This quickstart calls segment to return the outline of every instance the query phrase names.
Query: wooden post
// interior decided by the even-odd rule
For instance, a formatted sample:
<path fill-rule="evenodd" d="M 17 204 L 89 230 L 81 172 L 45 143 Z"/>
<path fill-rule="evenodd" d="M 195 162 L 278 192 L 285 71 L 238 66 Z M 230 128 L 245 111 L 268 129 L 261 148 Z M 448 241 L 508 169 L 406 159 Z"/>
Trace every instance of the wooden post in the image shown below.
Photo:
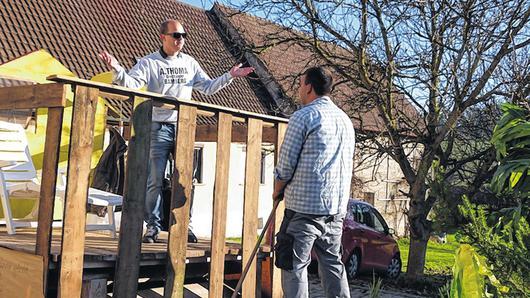
<path fill-rule="evenodd" d="M 209 297 L 215 298 L 223 296 L 224 269 L 225 253 L 226 218 L 228 191 L 231 139 L 232 115 L 224 113 L 219 113 L 218 120 L 217 146 L 216 165 L 216 171 L 214 193 L 212 227 L 211 258 L 209 289 Z"/>
<path fill-rule="evenodd" d="M 164 297 L 183 297 L 185 272 L 185 266 L 187 247 L 187 233 L 189 222 L 189 217 L 192 183 L 193 157 L 195 140 L 197 108 L 180 104 L 179 108 L 175 156 L 175 170 L 173 178 L 170 227 L 169 234 L 167 276 L 164 292 Z"/>
<path fill-rule="evenodd" d="M 92 280 L 87 280 L 83 281 L 81 298 L 107 298 L 107 280 L 105 279 L 94 279 Z"/>
<path fill-rule="evenodd" d="M 44 296 L 47 292 L 47 279 L 49 264 L 49 259 L 51 244 L 53 215 L 56 190 L 56 186 L 60 149 L 62 125 L 64 108 L 59 107 L 57 108 L 48 108 L 48 117 L 47 121 L 45 142 L 39 202 L 36 247 L 35 254 L 39 255 L 43 257 L 43 274 Z"/>
<path fill-rule="evenodd" d="M 69 155 L 64 215 L 64 221 L 61 252 L 61 263 L 59 283 L 59 298 L 79 297 L 81 293 L 85 236 L 86 206 L 93 141 L 95 114 L 99 91 L 98 89 L 77 86 L 73 105 L 73 109 Z"/>
<path fill-rule="evenodd" d="M 258 224 L 257 219 L 260 178 L 261 152 L 262 140 L 262 120 L 250 118 L 248 121 L 248 130 L 246 154 L 246 163 L 244 193 L 243 224 L 242 251 L 243 251 L 242 264 L 247 264 L 256 242 Z M 254 259 L 247 275 L 243 283 L 242 290 L 242 297 L 256 297 L 256 259 Z"/>
<path fill-rule="evenodd" d="M 271 298 L 283 298 L 283 293 L 281 285 L 281 269 L 274 266 L 274 262 L 275 256 L 272 257 L 270 263 L 272 275 L 272 285 Z M 277 123 L 277 138 L 275 152 L 275 164 L 277 164 L 281 147 L 287 127 L 287 123 Z M 283 200 L 278 206 L 275 219 L 274 228 L 273 238 L 271 243 L 271 247 L 274 247 L 274 236 L 279 230 L 283 216 L 285 208 Z"/>
<path fill-rule="evenodd" d="M 115 281 L 113 291 L 113 296 L 118 297 L 136 297 L 139 272 L 139 265 L 142 241 L 142 234 L 148 173 L 148 159 L 150 152 L 152 109 L 153 105 L 152 100 L 147 100 L 142 102 L 140 98 L 135 98 L 135 108 L 133 113 L 131 138 L 129 142 L 129 150 L 127 159 L 126 182 L 119 237 L 118 252 L 115 274 Z"/>

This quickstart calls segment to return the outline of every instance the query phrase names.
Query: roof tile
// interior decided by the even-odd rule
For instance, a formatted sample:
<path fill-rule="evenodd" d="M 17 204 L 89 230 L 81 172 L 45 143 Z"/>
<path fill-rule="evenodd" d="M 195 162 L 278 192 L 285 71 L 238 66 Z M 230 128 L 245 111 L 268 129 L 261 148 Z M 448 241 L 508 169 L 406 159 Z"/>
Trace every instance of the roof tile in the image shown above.
<path fill-rule="evenodd" d="M 137 58 L 144 56 L 156 50 L 160 45 L 158 34 L 158 27 L 161 22 L 170 18 L 180 19 L 190 35 L 183 51 L 197 59 L 205 71 L 212 77 L 220 76 L 238 62 L 238 56 L 230 52 L 231 46 L 225 38 L 220 34 L 211 14 L 204 10 L 171 0 L 111 0 L 107 1 L 95 0 L 0 0 L 0 24 L 3 29 L 0 32 L 0 64 L 40 49 L 45 49 L 79 77 L 87 79 L 108 69 L 96 56 L 100 51 L 106 50 L 113 54 L 127 68 L 132 67 Z M 205 96 L 194 91 L 193 98 L 197 100 L 249 111 L 268 114 L 274 113 L 273 101 L 258 81 L 250 78 L 235 80 L 230 86 L 211 96 Z"/>

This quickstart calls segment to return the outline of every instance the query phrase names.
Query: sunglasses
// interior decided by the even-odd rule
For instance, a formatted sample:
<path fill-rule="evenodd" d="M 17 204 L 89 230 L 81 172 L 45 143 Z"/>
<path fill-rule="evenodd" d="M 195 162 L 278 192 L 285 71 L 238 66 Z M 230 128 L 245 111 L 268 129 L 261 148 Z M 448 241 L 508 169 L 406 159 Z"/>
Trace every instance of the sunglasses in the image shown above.
<path fill-rule="evenodd" d="M 178 39 L 182 38 L 186 39 L 187 37 L 187 33 L 175 32 L 171 33 L 165 34 L 166 35 L 172 36 L 174 39 Z"/>

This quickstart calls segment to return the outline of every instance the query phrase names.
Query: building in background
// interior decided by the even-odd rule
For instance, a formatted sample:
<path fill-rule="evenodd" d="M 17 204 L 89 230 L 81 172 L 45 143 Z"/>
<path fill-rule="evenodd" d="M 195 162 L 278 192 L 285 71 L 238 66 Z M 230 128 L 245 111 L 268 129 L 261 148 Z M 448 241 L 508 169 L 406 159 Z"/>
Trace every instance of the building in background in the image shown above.
<path fill-rule="evenodd" d="M 264 114 L 288 117 L 296 108 L 294 82 L 301 71 L 307 68 L 307 60 L 313 56 L 305 49 L 286 44 L 278 45 L 258 54 L 247 49 L 260 44 L 269 33 L 275 31 L 277 26 L 265 20 L 245 14 L 232 14 L 230 9 L 216 4 L 208 11 L 172 0 L 143 1 L 139 0 L 121 1 L 70 0 L 66 1 L 36 0 L 19 1 L 13 0 L 0 0 L 0 25 L 3 29 L 0 33 L 0 77 L 8 75 L 1 70 L 2 65 L 37 51 L 44 51 L 48 53 L 74 75 L 84 79 L 91 79 L 107 71 L 106 66 L 96 57 L 99 52 L 106 50 L 115 56 L 127 70 L 131 68 L 139 58 L 159 48 L 158 25 L 166 19 L 177 19 L 182 22 L 188 34 L 184 52 L 193 56 L 211 77 L 218 77 L 238 62 L 255 67 L 257 73 L 245 79 L 235 80 L 231 85 L 212 96 L 205 96 L 197 92 L 193 93 L 193 100 Z M 408 207 L 408 199 L 402 194 L 409 189 L 396 163 L 386 158 L 357 156 L 355 175 L 361 183 L 356 183 L 353 192 L 355 196 L 371 203 L 380 211 L 390 225 L 400 236 L 406 232 L 406 217 L 404 213 Z M 209 237 L 211 230 L 216 143 L 212 140 L 201 140 L 196 143 L 197 168 L 192 225 L 197 236 Z M 227 237 L 239 237 L 242 229 L 243 185 L 245 162 L 245 147 L 243 143 L 234 142 L 231 147 L 231 157 L 227 222 Z M 266 142 L 263 147 L 261 180 L 258 217 L 260 222 L 265 221 L 272 207 L 272 192 L 274 157 L 272 144 Z M 106 121 L 102 120 L 101 125 L 124 125 L 123 131 L 127 134 L 127 122 L 131 113 L 131 104 L 104 97 Z M 355 99 L 355 88 L 341 87 L 334 99 L 346 112 L 351 112 L 351 107 L 345 103 Z M 368 126 L 375 130 L 379 129 L 378 120 L 374 111 L 366 111 L 360 116 L 361 120 L 352 118 L 356 128 Z M 215 131 L 216 123 L 211 118 L 199 117 L 198 129 Z M 28 68 L 26 73 L 20 73 L 8 79 L 23 81 L 32 81 L 32 69 Z M 412 108 L 403 100 L 402 109 Z M 50 75 L 56 72 L 50 68 L 44 75 Z M 29 116 L 31 121 L 32 111 L 27 111 Z M 242 124 L 238 131 L 245 130 Z"/>

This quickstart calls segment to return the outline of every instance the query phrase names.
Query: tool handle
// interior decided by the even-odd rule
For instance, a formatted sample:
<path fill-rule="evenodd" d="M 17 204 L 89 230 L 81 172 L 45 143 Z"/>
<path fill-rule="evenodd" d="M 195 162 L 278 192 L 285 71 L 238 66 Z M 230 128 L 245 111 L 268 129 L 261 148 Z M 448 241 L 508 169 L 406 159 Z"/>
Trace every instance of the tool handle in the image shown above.
<path fill-rule="evenodd" d="M 236 298 L 244 280 L 248 272 L 261 243 L 261 242 L 273 219 L 277 208 L 281 200 L 282 199 L 275 199 L 274 202 L 272 210 L 262 231 L 260 235 L 249 259 L 245 267 L 244 271 L 243 271 L 236 287 L 231 297 L 232 298 Z"/>

